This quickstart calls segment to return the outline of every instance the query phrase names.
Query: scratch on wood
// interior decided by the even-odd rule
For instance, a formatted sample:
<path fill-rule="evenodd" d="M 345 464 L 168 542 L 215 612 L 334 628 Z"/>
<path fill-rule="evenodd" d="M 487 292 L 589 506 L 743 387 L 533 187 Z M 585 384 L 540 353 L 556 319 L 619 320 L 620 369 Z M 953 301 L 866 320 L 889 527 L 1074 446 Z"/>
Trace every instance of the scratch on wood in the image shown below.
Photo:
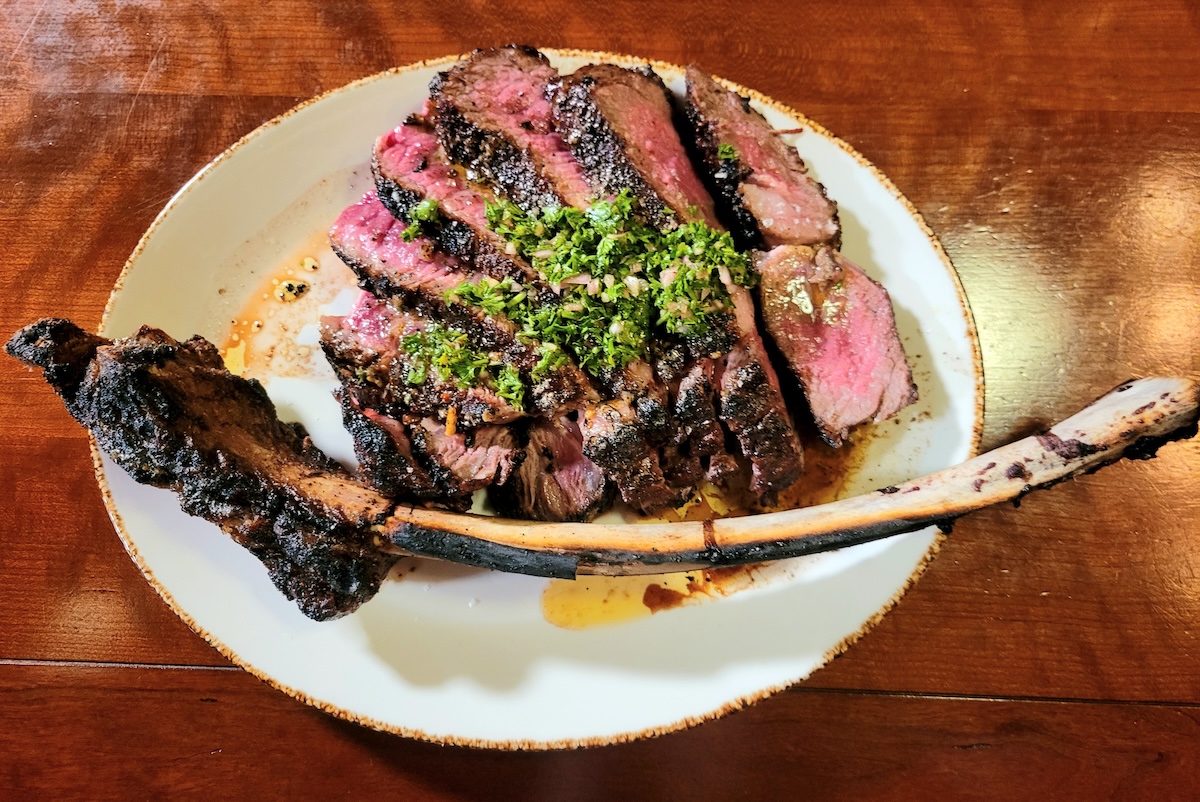
<path fill-rule="evenodd" d="M 10 66 L 20 52 L 34 27 L 48 2 L 48 0 L 43 0 L 17 44 L 6 62 L 6 69 Z"/>
<path fill-rule="evenodd" d="M 133 112 L 142 93 L 151 71 L 164 45 L 169 37 L 165 35 L 160 41 L 158 46 L 149 62 L 133 98 L 122 128 L 121 136 L 122 140 L 127 134 L 128 126 Z"/>

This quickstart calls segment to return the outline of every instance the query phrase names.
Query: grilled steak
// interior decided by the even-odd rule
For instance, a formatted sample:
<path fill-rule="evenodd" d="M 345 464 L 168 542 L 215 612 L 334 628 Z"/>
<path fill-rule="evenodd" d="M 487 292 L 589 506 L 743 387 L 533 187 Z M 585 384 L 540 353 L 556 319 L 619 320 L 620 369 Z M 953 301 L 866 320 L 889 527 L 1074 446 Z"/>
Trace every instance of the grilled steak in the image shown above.
<path fill-rule="evenodd" d="M 614 399 L 603 403 L 591 405 L 585 409 L 579 423 L 583 438 L 583 453 L 601 468 L 616 484 L 624 501 L 640 512 L 652 512 L 668 505 L 675 506 L 682 502 L 690 491 L 682 492 L 670 486 L 664 477 L 657 451 L 648 445 L 634 410 L 626 400 Z"/>
<path fill-rule="evenodd" d="M 690 453 L 698 457 L 709 457 L 725 453 L 725 436 L 720 424 L 715 403 L 714 374 L 715 364 L 713 359 L 700 359 L 693 362 L 679 383 L 674 394 L 673 414 L 681 425 L 681 432 L 690 444 Z"/>
<path fill-rule="evenodd" d="M 466 495 L 457 495 L 457 488 L 440 485 L 416 458 L 408 432 L 400 421 L 381 414 L 366 406 L 356 398 L 354 389 L 343 388 L 336 393 L 342 408 L 344 426 L 353 439 L 358 466 L 357 476 L 393 500 L 427 500 L 437 502 L 452 509 L 463 510 L 470 508 L 471 498 Z"/>
<path fill-rule="evenodd" d="M 760 298 L 767 329 L 803 386 L 810 407 L 825 440 L 839 446 L 854 425 L 887 419 L 917 399 L 916 389 L 896 330 L 892 304 L 885 289 L 830 247 L 781 246 L 759 256 L 757 265 L 761 275 Z"/>
<path fill-rule="evenodd" d="M 751 107 L 748 100 L 718 85 L 711 77 L 693 65 L 687 71 L 686 116 L 692 128 L 704 174 L 739 245 L 744 248 L 772 247 L 781 244 L 831 244 L 838 247 L 841 233 L 836 204 L 827 198 L 824 187 L 807 174 L 806 166 L 794 149 L 780 140 L 764 117 Z"/>
<path fill-rule="evenodd" d="M 473 431 L 450 433 L 447 428 L 430 419 L 424 419 L 410 429 L 413 451 L 422 457 L 436 481 L 444 486 L 454 488 L 455 494 L 468 494 L 492 484 L 505 484 L 520 457 L 520 450 L 510 426 L 485 426 Z"/>
<path fill-rule="evenodd" d="M 443 251 L 462 258 L 478 270 L 499 279 L 509 277 L 528 286 L 548 304 L 556 301 L 554 294 L 544 287 L 536 271 L 523 259 L 515 255 L 502 238 L 487 228 L 486 216 L 487 191 L 465 179 L 446 159 L 440 149 L 435 132 L 419 119 L 412 119 L 377 139 L 372 165 L 379 197 L 385 206 L 397 217 L 409 222 L 418 204 L 428 200 L 437 202 L 437 217 L 421 226 Z"/>
<path fill-rule="evenodd" d="M 569 147 L 553 127 L 550 104 L 546 96 L 549 86 L 558 80 L 558 73 L 541 53 L 527 46 L 512 45 L 500 48 L 476 51 L 469 59 L 438 75 L 430 86 L 438 136 L 451 160 L 499 189 L 517 205 L 529 212 L 565 205 L 586 208 L 594 195 Z"/>
<path fill-rule="evenodd" d="M 800 380 L 822 435 L 830 444 L 840 445 L 851 427 L 870 420 L 881 421 L 916 400 L 916 390 L 895 327 L 894 315 L 887 292 L 836 251 L 841 235 L 836 205 L 826 197 L 824 188 L 809 176 L 796 151 L 779 140 L 761 114 L 752 109 L 747 100 L 719 86 L 712 78 L 693 66 L 687 72 L 687 112 L 707 174 L 743 246 L 775 248 L 757 261 L 762 277 L 759 294 L 767 329 Z"/>
<path fill-rule="evenodd" d="M 567 416 L 552 419 L 536 419 L 529 427 L 523 460 L 505 485 L 489 487 L 489 497 L 499 513 L 507 516 L 549 521 L 589 521 L 609 507 L 614 495 L 614 487 L 597 465 L 584 455 L 581 431 L 577 424 Z"/>
<path fill-rule="evenodd" d="M 134 336 L 114 341 L 87 333 L 66 320 L 44 319 L 17 332 L 6 346 L 9 354 L 42 371 L 73 417 L 91 431 L 98 445 L 137 481 L 177 491 L 184 511 L 217 524 L 262 561 L 275 585 L 309 617 L 322 621 L 351 611 L 373 596 L 396 558 L 376 551 L 369 528 L 385 519 L 392 505 L 382 495 L 353 478 L 312 445 L 301 426 L 281 423 L 262 385 L 226 372 L 217 349 L 199 336 L 180 343 L 159 330 L 144 326 Z"/>
<path fill-rule="evenodd" d="M 632 71 L 606 65 L 591 65 L 563 79 L 555 94 L 555 119 L 597 189 L 609 193 L 631 190 L 649 220 L 662 227 L 697 220 L 717 229 L 712 202 L 693 169 L 674 125 L 666 88 L 651 70 Z M 694 359 L 704 360 L 727 352 L 718 392 L 718 419 L 734 434 L 751 469 L 751 489 L 763 506 L 773 503 L 778 493 L 795 482 L 804 468 L 801 446 L 755 323 L 753 298 L 724 275 L 722 280 L 735 305 L 724 325 L 711 325 L 705 334 L 684 341 Z M 723 441 L 708 423 L 701 423 L 703 444 L 697 442 L 684 449 L 673 449 L 663 460 L 703 456 L 716 457 L 712 478 L 719 480 L 728 475 L 731 464 L 724 453 Z M 666 470 L 678 482 L 695 474 L 694 467 Z M 664 270 L 660 280 L 667 285 L 673 280 Z M 694 398 L 684 397 L 684 403 L 696 403 Z"/>
<path fill-rule="evenodd" d="M 510 422 L 524 415 L 524 411 L 498 395 L 493 385 L 495 369 L 480 368 L 480 379 L 465 385 L 455 376 L 442 377 L 432 359 L 414 347 L 411 341 L 436 330 L 440 336 L 457 331 L 414 312 L 397 310 L 368 293 L 363 293 L 353 310 L 345 316 L 327 316 L 321 320 L 321 344 L 326 357 L 344 385 L 359 388 L 356 397 L 373 409 L 389 416 L 432 417 L 444 423 L 451 414 L 457 428 L 473 429 L 485 424 Z M 500 365 L 500 353 L 487 354 L 470 347 L 465 334 L 460 334 L 459 352 Z"/>
<path fill-rule="evenodd" d="M 598 195 L 614 195 L 626 188 L 632 191 L 648 221 L 661 229 L 696 219 L 717 226 L 713 203 L 693 167 L 673 123 L 668 89 L 649 67 L 633 70 L 603 64 L 586 66 L 561 80 L 553 95 L 553 119 Z"/>
<path fill-rule="evenodd" d="M 471 271 L 454 256 L 437 250 L 428 238 L 418 237 L 410 241 L 404 239 L 405 223 L 393 216 L 376 195 L 372 194 L 344 210 L 329 233 L 333 251 L 358 275 L 360 285 L 378 297 L 394 299 L 465 332 L 473 346 L 482 350 L 500 352 L 505 362 L 513 365 L 527 376 L 541 358 L 535 342 L 517 337 L 517 326 L 501 314 L 489 314 L 476 306 L 448 301 L 444 295 L 463 283 L 478 283 L 485 278 L 482 274 Z M 596 396 L 586 377 L 574 363 L 566 363 L 529 384 L 532 407 L 547 412 Z"/>
<path fill-rule="evenodd" d="M 747 289 L 728 283 L 727 287 L 734 303 L 735 313 L 734 327 L 741 337 L 723 360 L 718 381 L 719 415 L 722 422 L 736 437 L 743 456 L 751 463 L 750 489 L 763 507 L 773 505 L 779 493 L 794 484 L 803 471 L 803 451 L 774 370 L 756 326 L 753 301 Z"/>
<path fill-rule="evenodd" d="M 453 255 L 437 251 L 432 241 L 423 236 L 407 241 L 403 235 L 408 226 L 384 206 L 376 193 L 371 193 L 343 211 L 329 232 L 332 250 L 355 272 L 361 287 L 380 298 L 394 298 L 418 308 L 431 315 L 476 332 L 480 347 L 505 348 L 514 341 L 515 328 L 502 318 L 498 323 L 468 307 L 448 304 L 444 294 L 465 282 L 473 283 L 484 279 L 483 274 L 472 271 Z"/>

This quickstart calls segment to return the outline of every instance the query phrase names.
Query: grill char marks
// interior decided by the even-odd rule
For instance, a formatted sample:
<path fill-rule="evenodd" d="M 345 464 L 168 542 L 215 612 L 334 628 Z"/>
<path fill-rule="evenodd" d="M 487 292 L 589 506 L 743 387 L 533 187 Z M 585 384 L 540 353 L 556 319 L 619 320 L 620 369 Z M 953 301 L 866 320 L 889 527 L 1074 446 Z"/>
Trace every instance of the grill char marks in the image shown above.
<path fill-rule="evenodd" d="M 744 248 L 770 247 L 786 243 L 814 245 L 824 243 L 839 247 L 841 233 L 836 204 L 827 197 L 824 187 L 807 174 L 807 167 L 794 149 L 780 140 L 764 117 L 749 106 L 748 100 L 718 85 L 711 77 L 693 65 L 687 69 L 686 114 L 700 158 L 704 174 L 739 245 Z M 732 147 L 734 156 L 722 160 L 718 152 L 721 145 Z"/>
<path fill-rule="evenodd" d="M 622 399 L 615 399 L 586 407 L 579 423 L 583 438 L 583 454 L 600 467 L 616 484 L 624 501 L 640 512 L 649 512 L 681 503 L 687 494 L 670 487 L 664 477 L 657 451 L 649 447 L 635 412 L 628 402 Z"/>
<path fill-rule="evenodd" d="M 9 353 L 26 364 L 41 368 L 73 417 L 92 432 L 98 445 L 138 482 L 172 489 L 180 495 L 182 510 L 217 524 L 263 563 L 275 585 L 308 616 L 321 621 L 350 612 L 373 596 L 395 559 L 374 549 L 370 527 L 384 521 L 392 505 L 382 495 L 355 480 L 312 445 L 301 427 L 281 423 L 262 385 L 228 373 L 215 346 L 198 337 L 180 343 L 156 328 L 144 327 L 131 337 L 113 341 L 86 333 L 66 320 L 45 319 L 18 331 L 6 346 Z"/>
<path fill-rule="evenodd" d="M 709 457 L 725 453 L 724 434 L 719 421 L 714 399 L 714 361 L 710 359 L 701 359 L 694 362 L 680 381 L 675 396 L 673 411 L 676 419 L 681 422 L 681 433 L 688 439 L 690 453 L 698 457 Z"/>
<path fill-rule="evenodd" d="M 794 484 L 803 472 L 803 451 L 790 414 L 780 388 L 778 377 L 767 354 L 756 324 L 753 300 L 748 291 L 737 285 L 727 284 L 735 309 L 732 326 L 740 338 L 723 360 L 717 382 L 720 420 L 735 435 L 743 456 L 749 461 L 751 469 L 750 488 L 761 506 L 772 506 L 781 492 Z"/>
<path fill-rule="evenodd" d="M 481 382 L 465 387 L 460 386 L 454 378 L 442 382 L 435 370 L 427 367 L 405 351 L 401 338 L 429 329 L 435 322 L 414 312 L 398 310 L 364 292 L 354 308 L 347 316 L 323 318 L 321 322 L 321 346 L 344 387 L 356 387 L 356 397 L 372 409 L 389 416 L 432 417 L 444 422 L 453 408 L 457 427 L 470 430 L 486 424 L 506 423 L 523 416 L 525 412 L 514 407 Z"/>
<path fill-rule="evenodd" d="M 883 421 L 915 401 L 918 395 L 896 329 L 892 305 L 886 290 L 837 252 L 828 247 L 780 246 L 758 257 L 757 265 L 761 275 L 760 299 L 767 328 L 802 385 L 823 437 L 833 445 L 839 445 L 852 427 L 868 421 Z"/>
<path fill-rule="evenodd" d="M 614 496 L 614 487 L 597 465 L 584 455 L 581 431 L 577 424 L 567 416 L 552 419 L 536 419 L 529 427 L 523 460 L 505 485 L 489 488 L 489 497 L 501 515 L 547 521 L 589 521 L 609 506 Z"/>
<path fill-rule="evenodd" d="M 431 95 L 436 111 L 435 122 L 438 136 L 451 160 L 491 183 L 525 211 L 535 213 L 550 207 L 565 206 L 586 207 L 594 195 L 569 147 L 554 129 L 546 89 L 560 78 L 543 54 L 527 46 L 512 45 L 498 49 L 476 51 L 470 58 L 446 72 L 440 73 L 431 84 Z"/>
<path fill-rule="evenodd" d="M 717 226 L 713 204 L 691 163 L 673 123 L 671 103 L 664 83 L 649 67 L 633 70 L 603 64 L 586 66 L 561 80 L 552 97 L 554 121 L 598 195 L 615 195 L 623 189 L 630 189 L 648 221 L 659 228 L 670 228 L 680 222 L 699 220 Z"/>

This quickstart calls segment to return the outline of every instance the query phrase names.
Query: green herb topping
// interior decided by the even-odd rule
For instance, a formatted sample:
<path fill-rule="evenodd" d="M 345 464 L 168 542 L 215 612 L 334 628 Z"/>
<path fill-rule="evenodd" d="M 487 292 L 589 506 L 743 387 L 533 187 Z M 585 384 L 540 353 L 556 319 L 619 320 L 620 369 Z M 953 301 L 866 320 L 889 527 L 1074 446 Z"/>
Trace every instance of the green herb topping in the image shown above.
<path fill-rule="evenodd" d="M 407 225 L 400 237 L 405 241 L 410 242 L 422 235 L 423 224 L 435 222 L 439 216 L 438 210 L 439 206 L 437 201 L 433 199 L 424 199 L 411 208 L 405 216 Z"/>
<path fill-rule="evenodd" d="M 487 224 L 528 261 L 558 296 L 557 302 L 541 303 L 516 281 L 487 279 L 456 287 L 445 295 L 449 301 L 478 307 L 490 315 L 503 314 L 517 325 L 522 336 L 543 343 L 541 356 L 532 378 L 538 380 L 573 356 L 585 372 L 599 377 L 632 361 L 647 359 L 656 326 L 686 338 L 701 337 L 732 314 L 732 303 L 723 279 L 749 287 L 755 279 L 748 258 L 734 248 L 731 237 L 696 221 L 665 232 L 649 227 L 634 215 L 632 195 L 624 191 L 612 201 L 599 201 L 585 211 L 563 207 L 545 210 L 539 215 L 528 214 L 506 201 L 486 205 Z"/>
<path fill-rule="evenodd" d="M 727 143 L 718 144 L 717 153 L 718 159 L 723 161 L 736 160 L 738 157 L 738 153 L 736 149 L 733 145 Z"/>
<path fill-rule="evenodd" d="M 422 385 L 432 376 L 442 383 L 450 383 L 461 389 L 479 386 L 491 387 L 499 397 L 518 410 L 524 410 L 524 388 L 518 371 L 498 358 L 473 348 L 464 332 L 435 323 L 419 331 L 402 336 L 402 349 L 409 358 L 409 369 L 405 380 L 412 385 Z"/>

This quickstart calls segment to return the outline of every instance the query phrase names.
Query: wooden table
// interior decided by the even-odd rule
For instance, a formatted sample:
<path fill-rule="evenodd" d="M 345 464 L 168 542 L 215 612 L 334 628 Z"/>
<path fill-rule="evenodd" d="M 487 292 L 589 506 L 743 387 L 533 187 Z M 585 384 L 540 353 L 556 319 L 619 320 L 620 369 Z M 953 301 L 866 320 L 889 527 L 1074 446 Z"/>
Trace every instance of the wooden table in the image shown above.
<path fill-rule="evenodd" d="M 88 2 L 8 0 L 0 17 L 0 287 L 3 335 L 42 315 L 67 316 L 93 329 L 123 262 L 161 206 L 191 175 L 243 134 L 307 97 L 393 65 L 510 41 L 609 50 L 702 66 L 793 105 L 847 140 L 882 169 L 921 210 L 959 270 L 979 326 L 987 382 L 985 448 L 1069 413 L 1132 374 L 1200 375 L 1200 14 L 1186 2 L 1012 4 L 935 0 L 870 9 L 842 2 L 674 3 L 416 3 Z M 304 706 L 227 663 L 171 613 L 127 558 L 101 504 L 84 437 L 40 379 L 0 358 L 0 524 L 0 785 L 6 798 L 228 798 L 236 788 L 255 798 L 362 798 L 380 793 L 411 799 L 891 797 L 1160 798 L 1190 796 L 1200 774 L 1200 440 L 1170 445 L 1151 463 L 1128 463 L 962 521 L 920 582 L 867 637 L 800 686 L 720 720 L 650 741 L 567 753 L 512 754 L 436 746 L 370 731 Z"/>

